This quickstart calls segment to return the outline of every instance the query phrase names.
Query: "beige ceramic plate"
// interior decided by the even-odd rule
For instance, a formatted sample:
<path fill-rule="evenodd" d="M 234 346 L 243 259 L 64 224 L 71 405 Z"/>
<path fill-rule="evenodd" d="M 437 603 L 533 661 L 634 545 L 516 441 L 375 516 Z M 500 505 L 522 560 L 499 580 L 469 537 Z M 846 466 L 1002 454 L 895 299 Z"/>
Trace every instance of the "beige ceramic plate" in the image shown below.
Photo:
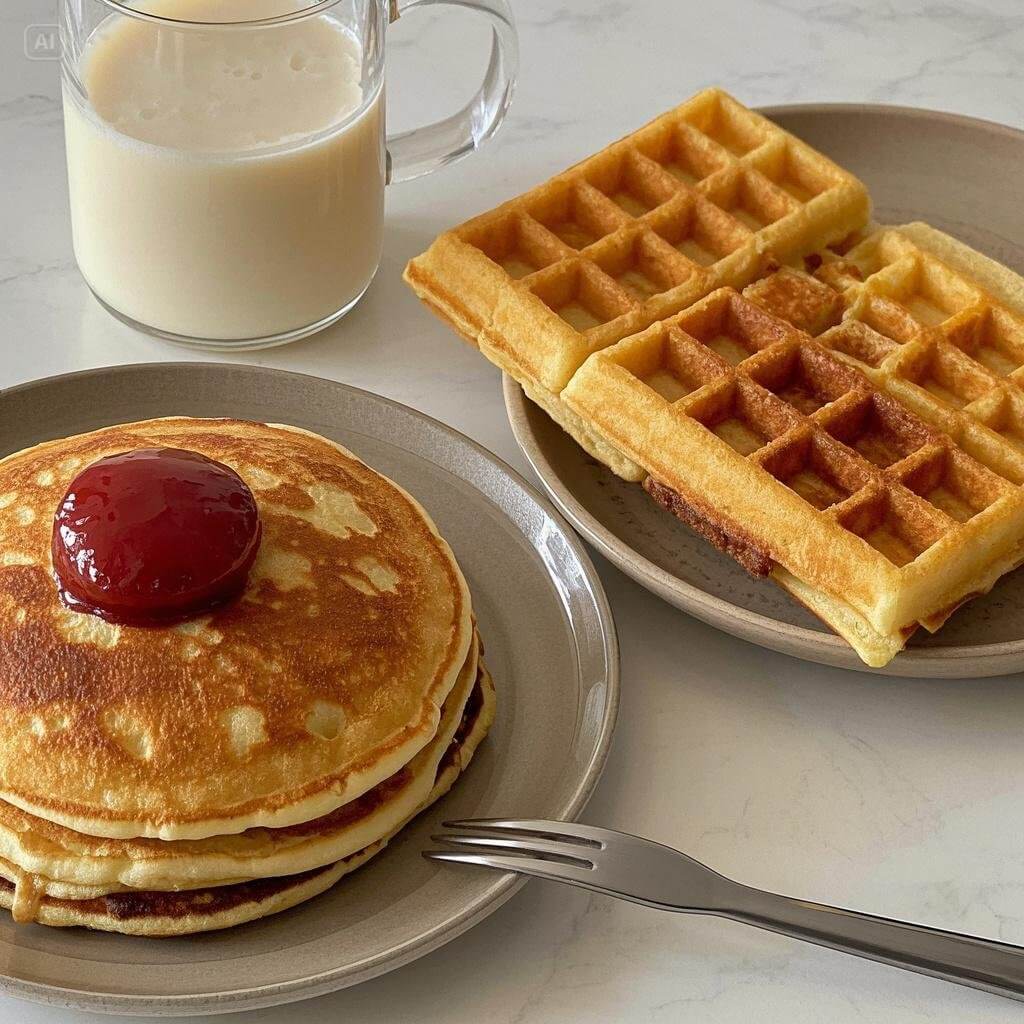
<path fill-rule="evenodd" d="M 0 456 L 37 442 L 113 423 L 169 414 L 243 417 L 296 424 L 340 441 L 422 500 L 453 547 L 469 581 L 500 701 L 494 730 L 453 792 L 400 835 L 383 854 L 328 893 L 285 913 L 240 928 L 188 938 L 155 941 L 84 931 L 13 925 L 8 914 L 0 914 L 0 991 L 58 1005 L 123 1013 L 162 1015 L 215 1012 L 274 1004 L 322 993 L 373 977 L 432 950 L 482 919 L 521 887 L 516 877 L 428 863 L 419 856 L 442 819 L 486 816 L 572 818 L 581 810 L 603 767 L 617 708 L 617 650 L 613 624 L 603 591 L 582 545 L 542 498 L 487 451 L 436 421 L 372 394 L 326 380 L 248 366 L 187 363 L 121 367 L 59 377 L 0 392 Z"/>
<path fill-rule="evenodd" d="M 869 671 L 851 649 L 771 582 L 754 579 L 654 505 L 640 487 L 622 482 L 585 454 L 506 378 L 504 399 L 517 440 L 555 502 L 574 525 L 605 557 L 652 592 L 709 624 L 761 646 L 819 663 Z M 1024 164 L 1024 133 L 1003 126 L 958 116 L 894 107 L 854 105 L 810 105 L 772 108 L 764 113 L 860 176 L 870 188 L 878 221 L 892 223 L 923 219 L 1024 273 L 1024 200 L 1019 171 Z M 936 636 L 918 638 L 883 671 L 897 676 L 960 677 L 995 675 L 1024 669 L 1024 569 L 1003 579 L 990 594 L 963 607 Z"/>

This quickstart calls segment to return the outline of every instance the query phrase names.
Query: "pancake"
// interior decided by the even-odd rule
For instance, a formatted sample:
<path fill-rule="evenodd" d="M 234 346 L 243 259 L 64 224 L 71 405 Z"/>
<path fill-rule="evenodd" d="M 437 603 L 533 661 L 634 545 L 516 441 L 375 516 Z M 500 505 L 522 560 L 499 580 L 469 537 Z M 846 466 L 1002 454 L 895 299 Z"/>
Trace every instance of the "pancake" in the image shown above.
<path fill-rule="evenodd" d="M 37 922 L 52 926 L 78 926 L 147 937 L 168 937 L 226 928 L 278 913 L 319 894 L 375 856 L 409 821 L 403 821 L 390 835 L 334 864 L 283 878 L 272 878 L 175 893 L 135 891 L 75 900 L 41 894 L 33 911 Z M 425 802 L 410 819 L 445 795 L 470 761 L 493 721 L 495 702 L 493 686 L 485 669 L 481 674 L 455 736 L 439 763 L 434 784 Z M 0 877 L 0 905 L 10 910 L 14 902 L 14 884 Z"/>
<path fill-rule="evenodd" d="M 335 443 L 294 427 L 227 420 L 172 418 L 117 426 L 36 446 L 0 461 L 0 798 L 36 816 L 84 834 L 114 838 L 203 839 L 258 827 L 281 828 L 319 818 L 361 796 L 407 764 L 438 733 L 440 710 L 467 658 L 472 632 L 469 592 L 453 555 L 425 511 L 411 496 Z M 263 525 L 263 542 L 242 598 L 200 619 L 171 628 L 121 627 L 63 608 L 51 576 L 50 539 L 53 514 L 75 472 L 101 457 L 143 447 L 178 447 L 199 452 L 234 468 L 258 498 Z"/>
<path fill-rule="evenodd" d="M 72 899 L 132 889 L 172 891 L 226 884 L 237 881 L 299 873 L 335 863 L 389 835 L 427 800 L 442 763 L 466 713 L 475 714 L 485 669 L 478 656 L 479 644 L 475 639 L 461 673 L 444 706 L 440 727 L 434 738 L 404 767 L 356 799 L 314 821 L 277 829 L 255 828 L 239 834 L 195 840 L 109 839 L 84 835 L 33 816 L 11 804 L 0 803 L 0 874 L 16 882 L 26 873 L 42 878 L 44 892 Z"/>

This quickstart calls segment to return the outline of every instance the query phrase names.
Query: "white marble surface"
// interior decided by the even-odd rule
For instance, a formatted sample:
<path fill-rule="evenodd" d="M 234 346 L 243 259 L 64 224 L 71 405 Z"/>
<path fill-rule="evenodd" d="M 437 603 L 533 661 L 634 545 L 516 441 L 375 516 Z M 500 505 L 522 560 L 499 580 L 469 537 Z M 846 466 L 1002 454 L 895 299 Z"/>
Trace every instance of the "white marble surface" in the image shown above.
<path fill-rule="evenodd" d="M 1016 678 L 966 682 L 903 681 L 828 670 L 748 647 L 670 609 L 604 564 L 600 566 L 622 634 L 623 704 L 614 753 L 586 818 L 674 844 L 746 882 L 816 899 L 1024 943 L 1024 853 L 1020 843 L 1024 694 Z M 749 103 L 824 100 L 888 101 L 959 111 L 1024 127 L 1024 18 L 1019 0 L 726 0 L 697 4 L 650 0 L 517 0 L 524 50 L 521 83 L 508 125 L 491 148 L 453 168 L 389 192 L 387 243 L 382 269 L 361 307 L 338 327 L 308 342 L 245 359 L 336 378 L 389 395 L 455 425 L 525 471 L 504 417 L 497 371 L 421 310 L 399 281 L 400 269 L 438 230 L 535 183 L 711 82 L 723 83 Z M 671 916 L 548 885 L 533 884 L 484 924 L 433 955 L 386 978 L 303 1005 L 249 1014 L 253 1022 L 334 1021 L 530 1024 L 605 1021 L 654 1022 L 1002 1022 L 1020 1018 L 1009 1002 L 710 919 Z M 56 64 L 23 59 L 24 26 L 54 21 L 51 2 L 5 0 L 0 21 L 0 387 L 67 370 L 121 362 L 182 358 L 179 351 L 134 334 L 107 316 L 91 299 L 76 272 L 69 244 Z M 396 120 L 410 122 L 454 106 L 482 67 L 483 34 L 470 18 L 415 15 L 392 33 L 391 86 Z M 95 1018 L 0 999 L 0 1020 L 76 1024 Z"/>

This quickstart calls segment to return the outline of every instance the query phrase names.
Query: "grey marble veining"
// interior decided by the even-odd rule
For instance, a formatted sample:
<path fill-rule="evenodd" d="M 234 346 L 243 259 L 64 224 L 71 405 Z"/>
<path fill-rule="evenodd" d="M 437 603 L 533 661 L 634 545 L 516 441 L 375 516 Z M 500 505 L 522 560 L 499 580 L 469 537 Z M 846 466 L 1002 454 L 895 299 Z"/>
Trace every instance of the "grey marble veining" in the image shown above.
<path fill-rule="evenodd" d="M 806 665 L 750 647 L 687 619 L 602 564 L 623 645 L 623 707 L 611 764 L 587 814 L 589 820 L 649 835 L 682 848 L 750 884 L 1024 943 L 1024 860 L 1019 841 L 1024 765 L 1024 694 L 1016 678 L 966 683 L 884 679 Z M 333 377 L 389 395 L 453 424 L 526 471 L 504 418 L 497 372 L 423 311 L 398 280 L 402 265 L 443 228 L 534 184 L 711 82 L 724 84 L 749 104 L 828 100 L 879 101 L 948 109 L 1024 127 L 1024 8 L 1018 0 L 720 0 L 697 4 L 649 0 L 517 0 L 523 43 L 522 78 L 508 124 L 488 150 L 440 174 L 390 190 L 385 261 L 363 304 L 334 330 L 290 348 L 235 358 Z M 580 1024 L 598 1021 L 748 1023 L 1001 1024 L 1019 1017 L 1019 1008 L 997 999 L 717 921 L 668 915 L 534 883 L 481 926 L 431 956 L 388 977 L 305 1005 L 249 1014 L 254 1024 L 285 1022 Z M 0 387 L 52 373 L 111 363 L 182 358 L 180 351 L 134 334 L 92 302 L 74 267 L 68 227 L 56 64 L 24 59 L 24 27 L 54 21 L 53 2 L 5 0 L 0 18 Z M 393 28 L 389 91 L 396 125 L 414 124 L 463 102 L 484 62 L 485 31 L 465 15 L 416 12 Z M 101 1020 L 0 999 L 0 1021 L 54 1024 Z"/>

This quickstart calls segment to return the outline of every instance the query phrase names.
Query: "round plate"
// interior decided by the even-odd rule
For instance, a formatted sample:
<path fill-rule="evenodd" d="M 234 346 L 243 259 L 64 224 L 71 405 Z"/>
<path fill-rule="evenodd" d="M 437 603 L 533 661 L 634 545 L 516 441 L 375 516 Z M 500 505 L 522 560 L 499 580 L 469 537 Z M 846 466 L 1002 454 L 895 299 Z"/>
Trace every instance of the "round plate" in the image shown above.
<path fill-rule="evenodd" d="M 524 883 L 517 877 L 429 863 L 419 856 L 442 819 L 487 816 L 574 817 L 581 811 L 603 768 L 618 706 L 618 657 L 613 623 L 603 590 L 581 543 L 539 495 L 485 449 L 432 419 L 376 395 L 326 380 L 250 366 L 182 363 L 119 367 L 57 377 L 0 392 L 0 456 L 47 439 L 115 423 L 171 414 L 238 417 L 299 425 L 336 440 L 408 489 L 427 508 L 452 546 L 468 579 L 500 705 L 494 729 L 451 794 L 405 829 L 380 856 L 322 896 L 285 913 L 230 930 L 159 942 L 82 930 L 13 925 L 8 914 L 0 915 L 0 991 L 62 1006 L 126 1013 L 171 1015 L 251 1008 L 302 998 L 364 981 L 418 957 L 460 934 L 494 910 Z"/>
<path fill-rule="evenodd" d="M 705 622 L 758 645 L 822 664 L 869 671 L 850 647 L 770 581 L 754 579 L 655 505 L 640 487 L 623 482 L 591 458 L 525 397 L 516 382 L 505 378 L 505 403 L 516 439 L 554 501 L 573 524 L 605 557 L 647 589 Z M 767 108 L 764 113 L 865 180 L 875 203 L 875 219 L 886 224 L 922 219 L 952 234 L 1024 274 L 1024 225 L 1018 175 L 1024 160 L 1024 133 L 999 125 L 954 115 L 887 106 L 825 104 Z M 881 672 L 903 676 L 956 677 L 995 675 L 1024 669 L 1024 571 L 1003 578 L 990 594 L 969 603 L 934 637 L 921 633 Z"/>

